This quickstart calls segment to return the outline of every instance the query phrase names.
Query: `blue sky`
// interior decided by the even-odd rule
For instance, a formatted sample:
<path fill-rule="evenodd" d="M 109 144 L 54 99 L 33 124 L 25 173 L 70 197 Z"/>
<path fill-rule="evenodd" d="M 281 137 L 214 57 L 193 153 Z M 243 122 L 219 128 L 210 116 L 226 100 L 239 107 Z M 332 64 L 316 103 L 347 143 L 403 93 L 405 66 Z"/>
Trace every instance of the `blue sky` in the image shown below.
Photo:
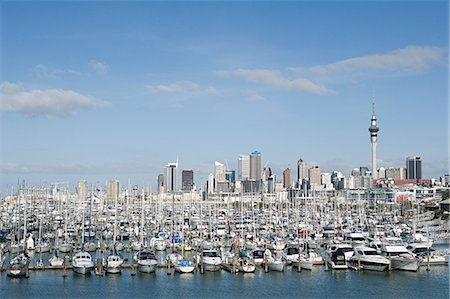
<path fill-rule="evenodd" d="M 94 183 L 116 178 L 124 182 L 154 185 L 158 173 L 162 173 L 165 164 L 179 159 L 180 169 L 194 169 L 196 182 L 205 181 L 216 159 L 236 169 L 239 154 L 247 154 L 256 148 L 262 152 L 262 158 L 278 175 L 288 166 L 293 168 L 300 157 L 309 162 L 319 164 L 324 171 L 340 170 L 348 175 L 352 168 L 370 164 L 370 142 L 368 129 L 371 111 L 371 97 L 375 97 L 379 127 L 378 156 L 380 167 L 404 166 L 406 155 L 422 155 L 425 177 L 438 177 L 448 171 L 448 7 L 447 1 L 403 2 L 308 2 L 201 2 L 5 2 L 1 4 L 2 48 L 1 65 L 1 190 L 6 190 L 20 178 L 33 185 L 63 181 L 73 184 L 80 178 Z"/>

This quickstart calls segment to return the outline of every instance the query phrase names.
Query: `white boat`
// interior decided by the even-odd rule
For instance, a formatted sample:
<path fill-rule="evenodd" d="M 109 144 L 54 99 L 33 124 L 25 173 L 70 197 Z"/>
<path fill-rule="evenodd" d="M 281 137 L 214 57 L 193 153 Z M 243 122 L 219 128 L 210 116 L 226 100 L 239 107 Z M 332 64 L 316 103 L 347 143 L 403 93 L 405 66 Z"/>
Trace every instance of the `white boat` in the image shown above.
<path fill-rule="evenodd" d="M 416 271 L 420 268 L 420 263 L 414 254 L 410 253 L 404 245 L 401 239 L 397 237 L 386 237 L 383 242 L 381 247 L 382 255 L 390 260 L 391 264 L 391 269 L 393 270 L 397 269 L 407 271 Z"/>
<path fill-rule="evenodd" d="M 275 239 L 272 243 L 271 242 L 269 247 L 274 250 L 283 250 L 286 246 L 286 245 L 285 241 L 280 238 L 275 238 Z"/>
<path fill-rule="evenodd" d="M 154 239 L 154 246 L 155 250 L 160 251 L 165 251 L 167 247 L 166 240 L 163 238 L 159 237 L 159 238 Z"/>
<path fill-rule="evenodd" d="M 35 249 L 34 249 L 36 253 L 45 253 L 50 251 L 50 245 L 49 243 L 45 241 L 40 241 L 42 242 L 38 242 L 38 243 L 35 247 Z"/>
<path fill-rule="evenodd" d="M 83 252 L 83 251 L 75 254 L 72 259 L 72 268 L 74 272 L 81 274 L 89 274 L 92 269 L 94 268 L 94 264 L 91 255 L 87 252 Z"/>
<path fill-rule="evenodd" d="M 255 249 L 250 252 L 249 256 L 257 266 L 262 264 L 264 261 L 264 250 L 260 249 Z"/>
<path fill-rule="evenodd" d="M 89 252 L 93 252 L 97 250 L 97 245 L 93 242 L 89 241 L 89 242 L 84 243 L 83 248 L 84 251 Z"/>
<path fill-rule="evenodd" d="M 170 254 L 168 257 L 174 268 L 176 272 L 181 273 L 193 273 L 195 269 L 195 264 L 190 260 L 188 260 L 184 258 L 179 254 Z"/>
<path fill-rule="evenodd" d="M 284 270 L 284 262 L 282 261 L 282 257 L 281 253 L 277 253 L 275 250 L 275 258 L 272 254 L 269 249 L 266 249 L 264 253 L 264 263 L 267 263 L 268 270 L 272 271 L 283 272 Z"/>
<path fill-rule="evenodd" d="M 299 251 L 298 247 L 289 246 L 283 250 L 283 257 L 289 264 L 294 262 L 298 262 L 299 256 Z"/>
<path fill-rule="evenodd" d="M 386 258 L 382 256 L 377 253 L 376 249 L 368 247 L 355 247 L 353 255 L 348 262 L 349 266 L 355 269 L 359 268 L 364 270 L 381 271 L 385 271 L 389 267 L 390 261 Z"/>
<path fill-rule="evenodd" d="M 153 252 L 148 250 L 140 250 L 136 255 L 136 259 L 138 264 L 138 268 L 140 272 L 145 273 L 154 273 L 156 270 L 158 263 Z"/>
<path fill-rule="evenodd" d="M 56 253 L 56 251 L 49 260 L 50 267 L 51 266 L 63 266 L 64 260 L 63 258 L 59 257 Z"/>
<path fill-rule="evenodd" d="M 255 272 L 256 268 L 256 266 L 252 259 L 247 257 L 243 258 L 239 258 L 238 268 L 239 272 L 246 273 L 251 273 Z"/>
<path fill-rule="evenodd" d="M 216 250 L 203 250 L 201 253 L 201 258 L 200 260 L 202 264 L 204 272 L 205 271 L 219 271 L 221 267 L 222 260 L 219 254 Z"/>
<path fill-rule="evenodd" d="M 327 251 L 327 260 L 326 262 L 330 265 L 332 269 L 346 269 L 348 268 L 347 261 L 353 254 L 353 249 L 351 245 L 349 244 L 342 243 L 338 244 L 331 244 Z M 347 259 L 347 254 L 348 256 L 350 252 L 350 255 Z"/>
<path fill-rule="evenodd" d="M 133 241 L 131 244 L 132 250 L 134 251 L 138 251 L 142 249 L 143 249 L 143 245 L 138 241 Z"/>
<path fill-rule="evenodd" d="M 29 266 L 29 258 L 24 254 L 20 254 L 12 259 L 10 262 L 10 267 L 9 265 L 7 275 L 13 277 L 18 277 L 26 275 L 28 266 Z"/>
<path fill-rule="evenodd" d="M 104 260 L 104 267 L 106 271 L 106 273 L 113 274 L 117 274 L 121 272 L 121 267 L 124 262 L 124 260 L 120 255 L 116 254 L 109 254 Z"/>
<path fill-rule="evenodd" d="M 65 242 L 65 241 L 59 245 L 58 248 L 59 252 L 66 253 L 71 252 L 73 248 L 70 242 Z"/>

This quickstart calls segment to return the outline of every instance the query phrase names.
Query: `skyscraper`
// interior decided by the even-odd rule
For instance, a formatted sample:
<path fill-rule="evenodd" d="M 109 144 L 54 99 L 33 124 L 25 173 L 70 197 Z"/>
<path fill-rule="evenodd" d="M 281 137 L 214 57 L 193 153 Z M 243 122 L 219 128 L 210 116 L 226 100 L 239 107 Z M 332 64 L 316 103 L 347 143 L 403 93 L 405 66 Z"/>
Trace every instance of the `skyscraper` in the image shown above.
<path fill-rule="evenodd" d="M 372 111 L 371 124 L 369 128 L 370 135 L 372 147 L 372 176 L 373 180 L 378 178 L 376 159 L 376 153 L 377 137 L 379 129 L 377 126 L 377 122 L 375 114 L 375 103 L 373 99 L 372 106 Z"/>
<path fill-rule="evenodd" d="M 420 156 L 411 156 L 406 158 L 406 167 L 407 179 L 414 179 L 419 180 L 417 179 L 422 179 L 422 161 Z"/>
<path fill-rule="evenodd" d="M 313 186 L 320 186 L 321 184 L 321 174 L 320 167 L 317 165 L 315 165 L 308 169 L 308 173 L 310 185 Z"/>
<path fill-rule="evenodd" d="M 225 181 L 225 168 L 224 164 L 221 163 L 217 161 L 215 161 L 215 177 L 216 181 L 221 182 Z"/>
<path fill-rule="evenodd" d="M 260 181 L 261 179 L 261 152 L 257 151 L 253 151 L 250 156 L 250 180 Z"/>
<path fill-rule="evenodd" d="M 225 178 L 228 182 L 233 183 L 235 183 L 235 170 L 227 169 L 225 172 Z"/>
<path fill-rule="evenodd" d="M 288 189 L 291 187 L 290 176 L 291 178 L 291 173 L 290 168 L 286 168 L 283 172 L 283 188 Z"/>
<path fill-rule="evenodd" d="M 159 174 L 157 178 L 157 190 L 158 194 L 165 192 L 164 187 L 164 176 L 163 174 Z"/>
<path fill-rule="evenodd" d="M 299 182 L 304 179 L 308 177 L 308 171 L 306 162 L 301 159 L 299 159 L 297 163 L 297 177 Z"/>
<path fill-rule="evenodd" d="M 250 177 L 250 157 L 247 155 L 240 155 L 238 163 L 238 177 L 240 181 L 248 180 Z"/>
<path fill-rule="evenodd" d="M 188 192 L 192 191 L 194 183 L 194 175 L 193 170 L 183 170 L 182 173 L 182 191 L 187 192 Z"/>
<path fill-rule="evenodd" d="M 107 189 L 106 187 L 107 198 L 108 202 L 112 203 L 113 202 L 116 200 L 118 200 L 119 194 L 119 181 L 117 180 L 110 180 L 108 181 L 107 182 Z"/>
<path fill-rule="evenodd" d="M 88 192 L 88 185 L 86 180 L 81 180 L 77 182 L 77 191 L 78 199 L 82 202 L 83 202 L 87 200 Z"/>
<path fill-rule="evenodd" d="M 165 170 L 165 183 L 166 191 L 169 192 L 176 192 L 177 190 L 177 180 L 178 162 L 176 163 L 170 163 L 166 165 Z"/>

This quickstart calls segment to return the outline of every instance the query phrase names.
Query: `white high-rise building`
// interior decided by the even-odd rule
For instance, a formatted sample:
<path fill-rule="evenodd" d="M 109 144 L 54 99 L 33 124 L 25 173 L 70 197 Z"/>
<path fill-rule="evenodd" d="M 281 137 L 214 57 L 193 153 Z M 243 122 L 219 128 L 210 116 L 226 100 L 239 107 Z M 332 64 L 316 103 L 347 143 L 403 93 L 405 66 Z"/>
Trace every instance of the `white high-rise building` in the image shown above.
<path fill-rule="evenodd" d="M 225 173 L 226 173 L 225 169 L 225 165 L 217 161 L 215 163 L 215 177 L 216 181 L 221 182 L 225 181 Z"/>
<path fill-rule="evenodd" d="M 178 162 L 174 163 L 170 163 L 166 165 L 165 170 L 165 177 L 164 175 L 165 183 L 165 187 L 167 192 L 176 192 L 178 189 L 177 185 L 178 181 L 177 179 L 178 175 Z"/>
<path fill-rule="evenodd" d="M 78 198 L 80 202 L 83 202 L 87 200 L 88 192 L 88 185 L 86 180 L 81 180 L 77 182 L 77 192 Z"/>
<path fill-rule="evenodd" d="M 249 180 L 250 178 L 250 156 L 246 155 L 240 155 L 238 165 L 238 177 L 240 181 Z"/>
<path fill-rule="evenodd" d="M 211 172 L 208 177 L 208 194 L 213 194 L 214 192 L 214 176 Z"/>

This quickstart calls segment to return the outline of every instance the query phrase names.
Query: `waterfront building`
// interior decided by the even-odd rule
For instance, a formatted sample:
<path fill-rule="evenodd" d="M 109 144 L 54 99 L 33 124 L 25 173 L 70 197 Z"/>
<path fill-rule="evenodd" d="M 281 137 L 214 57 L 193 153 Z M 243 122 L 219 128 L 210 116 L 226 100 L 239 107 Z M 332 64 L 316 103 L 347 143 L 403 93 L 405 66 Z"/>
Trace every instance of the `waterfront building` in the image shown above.
<path fill-rule="evenodd" d="M 182 191 L 185 192 L 190 192 L 193 190 L 194 182 L 194 175 L 193 170 L 183 170 L 182 173 Z"/>
<path fill-rule="evenodd" d="M 407 169 L 399 167 L 401 168 L 390 168 L 386 169 L 386 178 L 389 178 L 395 180 L 405 180 L 406 178 L 406 170 Z"/>
<path fill-rule="evenodd" d="M 215 178 L 217 182 L 221 182 L 225 181 L 225 165 L 217 161 L 215 161 Z"/>
<path fill-rule="evenodd" d="M 227 169 L 225 172 L 225 180 L 229 182 L 229 183 L 233 183 L 234 184 L 236 180 L 235 174 L 235 170 Z"/>
<path fill-rule="evenodd" d="M 418 180 L 422 179 L 422 160 L 420 156 L 411 156 L 406 158 L 406 171 L 407 179 L 413 179 Z"/>
<path fill-rule="evenodd" d="M 386 178 L 386 169 L 384 167 L 380 167 L 378 170 L 378 178 Z"/>
<path fill-rule="evenodd" d="M 215 179 L 213 174 L 211 172 L 208 176 L 207 186 L 208 194 L 212 194 L 214 193 Z"/>

